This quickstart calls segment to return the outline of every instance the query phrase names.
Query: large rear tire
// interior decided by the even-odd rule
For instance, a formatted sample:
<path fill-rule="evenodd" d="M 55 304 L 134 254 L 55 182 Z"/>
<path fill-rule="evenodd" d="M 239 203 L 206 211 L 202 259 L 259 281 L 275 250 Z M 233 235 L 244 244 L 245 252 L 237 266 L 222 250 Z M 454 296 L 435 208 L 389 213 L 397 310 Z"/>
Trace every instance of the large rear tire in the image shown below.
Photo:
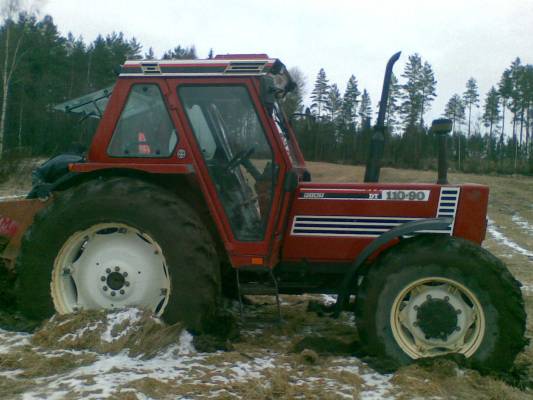
<path fill-rule="evenodd" d="M 383 253 L 369 269 L 358 292 L 356 307 L 356 320 L 361 339 L 370 354 L 379 358 L 391 360 L 397 365 L 407 365 L 415 359 L 458 353 L 466 357 L 468 365 L 481 370 L 505 370 L 511 366 L 516 356 L 523 348 L 527 342 L 524 337 L 526 317 L 520 286 L 501 261 L 482 248 L 464 240 L 435 234 L 408 239 Z"/>
<path fill-rule="evenodd" d="M 201 333 L 215 315 L 220 295 L 220 270 L 213 240 L 193 209 L 175 195 L 153 184 L 129 178 L 111 178 L 94 180 L 57 195 L 57 199 L 36 216 L 33 224 L 24 236 L 16 267 L 18 277 L 17 304 L 21 312 L 29 318 L 42 319 L 51 316 L 54 312 L 67 313 L 81 309 L 112 308 L 135 306 L 148 309 L 169 323 L 182 322 L 190 329 Z"/>

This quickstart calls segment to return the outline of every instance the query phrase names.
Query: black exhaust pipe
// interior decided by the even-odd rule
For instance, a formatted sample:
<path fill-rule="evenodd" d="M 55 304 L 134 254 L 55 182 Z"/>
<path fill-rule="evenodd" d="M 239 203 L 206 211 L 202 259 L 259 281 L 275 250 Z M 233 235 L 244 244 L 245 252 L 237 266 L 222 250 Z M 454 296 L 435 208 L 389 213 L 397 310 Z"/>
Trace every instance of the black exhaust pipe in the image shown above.
<path fill-rule="evenodd" d="M 437 136 L 438 144 L 438 175 L 437 184 L 441 184 L 443 185 L 448 184 L 447 175 L 448 168 L 447 157 L 447 135 L 452 131 L 453 122 L 449 119 L 441 118 L 443 119 L 437 119 L 432 121 L 431 131 Z"/>
<path fill-rule="evenodd" d="M 387 64 L 384 79 L 377 121 L 374 129 L 374 133 L 371 142 L 369 155 L 366 166 L 364 182 L 378 182 L 380 173 L 381 159 L 383 154 L 385 135 L 385 120 L 390 84 L 394 64 L 399 58 L 402 52 L 396 52 L 389 60 Z"/>

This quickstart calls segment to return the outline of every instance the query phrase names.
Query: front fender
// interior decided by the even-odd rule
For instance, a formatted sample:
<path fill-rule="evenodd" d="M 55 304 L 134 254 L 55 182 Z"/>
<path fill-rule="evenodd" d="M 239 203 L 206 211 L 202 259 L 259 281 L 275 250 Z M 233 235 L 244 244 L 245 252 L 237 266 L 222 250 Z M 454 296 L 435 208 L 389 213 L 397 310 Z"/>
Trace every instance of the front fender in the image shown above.
<path fill-rule="evenodd" d="M 398 226 L 386 232 L 367 245 L 354 261 L 346 272 L 338 294 L 335 315 L 338 316 L 344 303 L 348 300 L 351 285 L 365 261 L 380 248 L 393 240 L 404 236 L 408 236 L 446 229 L 452 224 L 453 218 L 429 218 L 410 222 Z"/>

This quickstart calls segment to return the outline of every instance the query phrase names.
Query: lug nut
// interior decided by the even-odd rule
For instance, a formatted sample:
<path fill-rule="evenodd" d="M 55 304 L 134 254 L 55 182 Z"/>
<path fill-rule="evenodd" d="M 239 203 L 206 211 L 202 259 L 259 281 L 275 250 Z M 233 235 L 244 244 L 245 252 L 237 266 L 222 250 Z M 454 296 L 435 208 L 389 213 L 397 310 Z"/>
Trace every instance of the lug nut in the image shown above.
<path fill-rule="evenodd" d="M 111 273 L 111 269 L 109 268 L 107 268 L 106 271 L 106 273 L 109 273 L 107 274 Z"/>
<path fill-rule="evenodd" d="M 105 276 L 101 276 L 101 278 L 100 278 L 102 282 L 106 281 L 106 277 Z"/>
<path fill-rule="evenodd" d="M 449 296 L 445 296 L 444 299 L 444 301 L 448 302 L 449 300 Z"/>
<path fill-rule="evenodd" d="M 418 321 L 414 321 L 413 324 L 413 326 L 417 327 L 419 325 Z"/>
<path fill-rule="evenodd" d="M 128 273 L 127 272 L 123 272 L 123 276 L 126 277 L 128 276 Z"/>
<path fill-rule="evenodd" d="M 115 290 L 114 292 L 113 290 L 111 293 L 111 296 L 115 296 L 116 294 Z"/>
<path fill-rule="evenodd" d="M 456 326 L 455 329 L 456 331 L 460 331 L 462 329 L 458 326 Z"/>
<path fill-rule="evenodd" d="M 70 268 L 64 268 L 63 270 L 63 274 L 66 275 L 70 275 L 71 273 L 71 272 Z"/>
<path fill-rule="evenodd" d="M 166 295 L 168 291 L 166 288 L 162 288 L 161 291 L 161 295 Z"/>
<path fill-rule="evenodd" d="M 426 295 L 427 300 L 431 300 L 432 298 L 432 296 L 428 294 L 427 297 Z"/>
<path fill-rule="evenodd" d="M 418 305 L 416 305 L 412 308 L 416 311 L 419 309 Z"/>
<path fill-rule="evenodd" d="M 122 288 L 120 291 L 121 296 L 122 295 L 126 294 L 125 293 L 125 292 Z"/>
<path fill-rule="evenodd" d="M 459 309 L 456 309 L 456 314 L 460 314 L 463 312 Z"/>
<path fill-rule="evenodd" d="M 102 288 L 105 292 L 106 290 L 107 292 L 108 288 L 107 286 L 103 286 Z"/>
<path fill-rule="evenodd" d="M 125 281 L 124 283 L 126 287 L 129 287 L 130 286 L 130 282 L 129 281 Z"/>
<path fill-rule="evenodd" d="M 115 270 L 117 273 L 120 269 L 120 267 L 118 266 L 117 267 L 116 265 Z"/>

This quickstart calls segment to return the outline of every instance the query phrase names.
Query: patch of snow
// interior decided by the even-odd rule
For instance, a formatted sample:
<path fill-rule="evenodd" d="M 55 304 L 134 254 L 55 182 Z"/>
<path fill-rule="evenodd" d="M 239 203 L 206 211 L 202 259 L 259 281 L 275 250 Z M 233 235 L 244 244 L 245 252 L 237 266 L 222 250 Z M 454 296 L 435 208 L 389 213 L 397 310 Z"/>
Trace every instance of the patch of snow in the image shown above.
<path fill-rule="evenodd" d="M 0 329 L 0 354 L 5 353 L 11 351 L 16 347 L 24 346 L 30 344 L 29 339 L 31 335 L 26 333 L 12 332 L 7 331 Z"/>
<path fill-rule="evenodd" d="M 69 340 L 76 340 L 82 337 L 88 332 L 94 331 L 94 330 L 98 329 L 101 323 L 98 322 L 98 323 L 91 325 L 86 326 L 80 329 L 74 333 L 68 333 L 58 339 L 59 342 L 63 342 Z M 57 326 L 61 326 L 61 325 L 66 323 L 66 321 L 65 321 L 60 324 Z"/>
<path fill-rule="evenodd" d="M 119 312 L 108 313 L 106 321 L 107 323 L 107 327 L 106 331 L 102 335 L 102 340 L 110 343 L 115 341 L 126 335 L 133 328 L 135 323 L 139 321 L 141 317 L 141 310 L 134 308 L 128 308 L 117 311 Z M 112 333 L 115 327 L 121 325 L 126 321 L 130 322 L 128 326 L 116 336 L 112 336 Z"/>
<path fill-rule="evenodd" d="M 533 252 L 526 249 L 522 247 L 518 244 L 514 242 L 503 234 L 503 233 L 498 230 L 496 224 L 488 217 L 488 231 L 495 241 L 510 248 L 515 251 L 525 256 L 533 258 Z"/>
<path fill-rule="evenodd" d="M 531 236 L 533 236 L 533 225 L 532 225 L 518 214 L 514 214 L 512 217 L 512 221 L 522 228 L 524 232 Z"/>
<path fill-rule="evenodd" d="M 331 295 L 325 294 L 321 296 L 324 303 L 324 304 L 328 306 L 333 304 L 337 302 L 337 296 L 335 295 Z"/>
<path fill-rule="evenodd" d="M 177 351 L 179 355 L 196 353 L 196 350 L 193 344 L 193 337 L 188 331 L 184 329 L 180 335 Z"/>

